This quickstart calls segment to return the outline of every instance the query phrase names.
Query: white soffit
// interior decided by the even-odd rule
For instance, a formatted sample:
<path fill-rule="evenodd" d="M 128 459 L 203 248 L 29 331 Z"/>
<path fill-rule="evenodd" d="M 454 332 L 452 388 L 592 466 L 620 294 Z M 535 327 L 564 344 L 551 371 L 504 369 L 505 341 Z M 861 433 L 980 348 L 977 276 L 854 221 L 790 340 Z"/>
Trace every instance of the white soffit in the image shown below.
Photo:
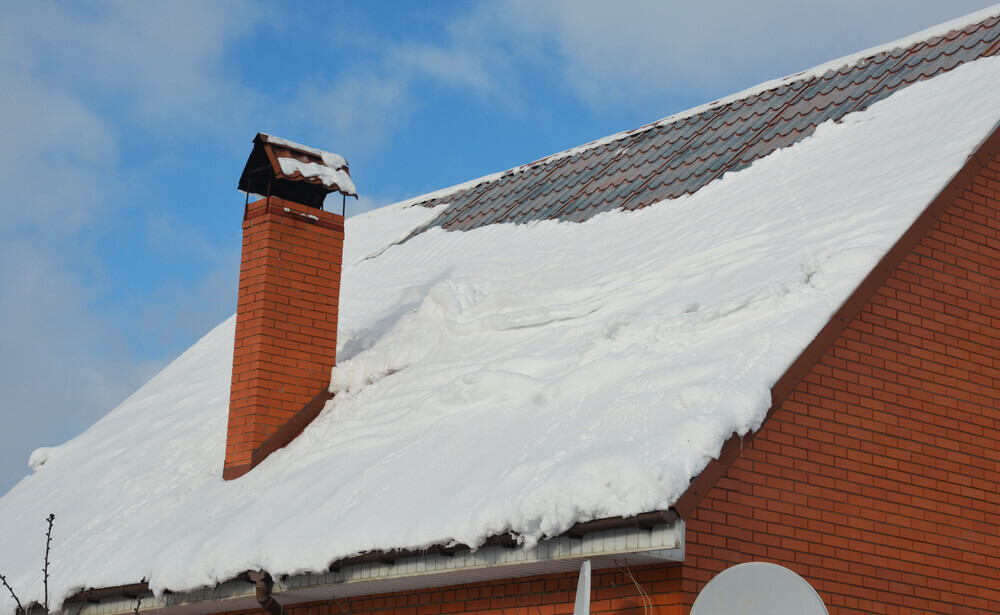
<path fill-rule="evenodd" d="M 684 561 L 684 521 L 679 520 L 670 525 L 657 526 L 650 530 L 631 528 L 591 533 L 577 539 L 564 536 L 540 542 L 535 549 L 507 548 L 496 546 L 484 547 L 474 551 L 459 551 L 450 556 L 435 554 L 401 558 L 391 564 L 377 562 L 352 565 L 323 574 L 306 574 L 276 579 L 272 595 L 284 605 L 346 597 L 404 591 L 579 570 L 583 561 L 590 560 L 593 569 Z M 254 584 L 244 581 L 230 581 L 214 587 L 188 592 L 167 594 L 158 599 L 144 598 L 138 611 L 190 615 L 257 608 Z M 82 606 L 67 604 L 63 611 L 87 615 L 114 615 L 134 612 L 136 600 L 117 596 Z"/>

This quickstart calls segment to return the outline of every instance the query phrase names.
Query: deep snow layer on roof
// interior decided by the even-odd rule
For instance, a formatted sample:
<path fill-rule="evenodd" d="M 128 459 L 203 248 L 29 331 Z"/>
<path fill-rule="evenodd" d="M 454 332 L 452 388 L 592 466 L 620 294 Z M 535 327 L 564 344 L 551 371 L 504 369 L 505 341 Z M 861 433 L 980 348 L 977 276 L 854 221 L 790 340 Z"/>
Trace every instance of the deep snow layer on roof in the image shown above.
<path fill-rule="evenodd" d="M 337 397 L 302 435 L 238 481 L 221 481 L 233 339 L 233 319 L 224 322 L 83 435 L 35 456 L 37 471 L 0 500 L 0 567 L 26 600 L 41 599 L 40 551 L 46 514 L 57 514 L 52 556 L 51 593 L 57 602 L 80 587 L 112 586 L 147 579 L 154 589 L 190 590 L 260 567 L 276 574 L 323 569 L 334 559 L 374 549 L 411 548 L 454 541 L 475 545 L 489 535 L 514 530 L 530 542 L 584 520 L 668 508 L 732 433 L 756 429 L 770 404 L 769 388 L 874 265 L 1000 121 L 1000 59 L 987 57 L 905 89 L 859 113 L 820 125 L 812 136 L 685 196 L 634 212 L 608 211 L 580 224 L 546 221 L 525 225 L 499 224 L 456 233 L 432 228 L 399 245 L 390 245 L 438 213 L 418 206 L 396 206 L 348 219 L 338 365 L 332 376 Z M 12 611 L 11 599 L 0 595 L 0 611 Z"/>

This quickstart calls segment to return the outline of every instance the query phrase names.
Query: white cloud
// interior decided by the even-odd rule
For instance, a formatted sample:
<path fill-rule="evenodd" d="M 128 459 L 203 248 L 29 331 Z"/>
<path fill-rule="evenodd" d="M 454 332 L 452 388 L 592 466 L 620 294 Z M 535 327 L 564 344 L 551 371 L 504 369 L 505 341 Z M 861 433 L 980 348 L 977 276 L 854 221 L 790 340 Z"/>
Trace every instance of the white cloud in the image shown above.
<path fill-rule="evenodd" d="M 905 0 L 875 2 L 848 0 L 837 4 L 780 0 L 761 3 L 738 0 L 717 0 L 698 3 L 584 0 L 539 3 L 526 0 L 502 0 L 492 13 L 511 13 L 517 17 L 500 22 L 526 25 L 522 30 L 539 40 L 550 39 L 559 51 L 562 74 L 568 86 L 585 102 L 595 106 L 632 105 L 660 96 L 694 90 L 721 96 L 763 80 L 784 76 L 845 54 L 894 39 L 989 5 L 989 0 L 957 0 L 947 3 Z"/>
<path fill-rule="evenodd" d="M 239 251 L 234 251 L 218 262 L 195 283 L 173 282 L 162 283 L 143 303 L 139 317 L 139 324 L 143 341 L 160 348 L 169 349 L 174 356 L 184 351 L 191 340 L 192 331 L 204 333 L 218 325 L 221 319 L 235 312 L 236 308 L 240 255 Z"/>
<path fill-rule="evenodd" d="M 416 43 L 398 42 L 386 46 L 388 62 L 398 71 L 415 79 L 430 79 L 454 89 L 468 91 L 483 97 L 503 96 L 505 91 L 511 88 L 520 89 L 519 66 L 526 62 L 536 62 L 539 58 L 537 46 L 538 38 L 534 33 L 531 22 L 521 22 L 519 13 L 503 3 L 487 0 L 454 15 L 444 28 L 446 34 L 440 41 Z"/>
<path fill-rule="evenodd" d="M 225 0 L 208 3 L 185 0 L 170 2 L 130 2 L 123 0 L 94 4 L 85 3 L 71 4 L 37 0 L 30 3 L 10 4 L 0 14 L 7 23 L 3 30 L 8 54 L 15 56 L 21 67 L 45 83 L 58 84 L 63 91 L 101 105 L 123 105 L 132 119 L 153 130 L 175 130 L 195 123 L 200 130 L 228 124 L 235 111 L 244 111 L 253 94 L 231 78 L 225 78 L 226 46 L 235 38 L 245 34 L 260 17 L 256 5 Z"/>
<path fill-rule="evenodd" d="M 231 256 L 223 251 L 219 245 L 209 239 L 196 228 L 184 224 L 176 219 L 171 213 L 161 211 L 150 215 L 146 221 L 147 244 L 149 248 L 163 255 L 184 254 L 186 258 L 213 263 L 220 263 Z"/>
<path fill-rule="evenodd" d="M 199 263 L 204 271 L 200 279 L 193 282 L 177 279 L 164 281 L 148 296 L 143 297 L 138 316 L 139 341 L 160 348 L 167 349 L 168 354 L 180 354 L 190 341 L 192 332 L 203 333 L 210 330 L 235 311 L 237 296 L 241 244 L 237 243 L 225 248 L 212 241 L 198 229 L 186 224 L 164 211 L 147 218 L 147 246 L 160 257 L 175 263 L 182 254 L 185 261 Z M 234 223 L 232 237 L 238 237 L 238 226 Z"/>
<path fill-rule="evenodd" d="M 668 95 L 705 102 L 769 79 L 780 77 L 873 45 L 883 43 L 986 6 L 990 0 L 957 0 L 947 3 L 924 0 L 846 0 L 837 4 L 780 0 L 757 3 L 740 0 L 715 0 L 696 3 L 588 0 L 484 0 L 474 5 L 465 5 L 450 17 L 439 40 L 376 40 L 353 31 L 349 35 L 366 54 L 366 62 L 347 66 L 340 79 L 326 87 L 303 90 L 304 109 L 325 118 L 337 147 L 367 155 L 384 146 L 420 103 L 420 84 L 429 81 L 511 110 L 520 110 L 520 94 L 533 85 L 529 80 L 554 76 L 582 102 L 594 108 L 647 109 Z"/>
<path fill-rule="evenodd" d="M 409 99 L 409 84 L 404 78 L 393 76 L 349 75 L 342 78 L 332 87 L 322 88 L 310 84 L 302 89 L 299 112 L 309 124 L 319 126 L 328 133 L 325 137 L 331 145 L 325 146 L 334 149 L 350 158 L 356 155 L 369 154 L 381 147 L 411 111 Z"/>
<path fill-rule="evenodd" d="M 488 94 L 496 88 L 496 84 L 482 60 L 470 52 L 454 47 L 447 48 L 426 44 L 408 44 L 392 48 L 393 60 L 399 70 L 405 73 L 423 75 L 437 80 L 453 87 L 467 88 L 481 94 Z"/>
<path fill-rule="evenodd" d="M 77 101 L 13 71 L 5 71 L 0 61 L 0 83 L 4 84 L 6 94 L 0 97 L 0 131 L 4 136 L 4 144 L 0 149 L 0 184 L 5 188 L 0 203 L 0 214 L 9 226 L 27 223 L 44 226 L 48 232 L 60 236 L 77 230 L 95 218 L 104 199 L 100 178 L 111 175 L 117 155 L 117 145 L 109 125 L 103 118 Z"/>
<path fill-rule="evenodd" d="M 231 100 L 243 91 L 237 82 L 223 78 L 226 46 L 254 23 L 255 7 L 227 2 L 175 2 L 59 3 L 38 0 L 28 3 L 0 3 L 0 131 L 4 137 L 0 145 L 0 217 L 0 367 L 0 494 L 27 472 L 26 459 L 33 447 L 56 444 L 79 432 L 141 384 L 163 361 L 137 358 L 119 323 L 95 309 L 101 264 L 91 250 L 94 238 L 102 236 L 101 224 L 115 215 L 115 203 L 124 191 L 121 130 L 139 130 L 157 134 L 209 129 L 221 130 L 240 113 Z M 217 289 L 220 278 L 229 281 L 221 264 L 218 275 L 202 285 Z M 198 299 L 209 301 L 207 290 Z M 199 320 L 192 326 L 208 328 Z"/>
<path fill-rule="evenodd" d="M 338 66 L 343 70 L 333 81 L 317 86 L 314 82 L 302 88 L 297 105 L 301 116 L 310 118 L 313 124 L 326 127 L 332 147 L 348 155 L 369 155 L 383 147 L 423 103 L 420 94 L 424 84 L 460 94 L 470 94 L 511 107 L 517 106 L 517 93 L 523 86 L 518 76 L 518 63 L 527 55 L 522 47 L 535 42 L 516 33 L 517 24 L 509 20 L 516 16 L 512 11 L 494 12 L 494 3 L 484 2 L 461 10 L 444 25 L 445 35 L 439 40 L 383 40 L 354 31 L 331 34 L 364 52 L 364 59 Z"/>
<path fill-rule="evenodd" d="M 12 239 L 6 236 L 0 243 L 0 346 L 0 400 L 0 493 L 28 472 L 27 461 L 29 453 L 36 447 L 57 444 L 80 432 L 135 389 L 161 366 L 158 362 L 138 361 L 122 352 L 123 340 L 115 340 L 116 329 L 86 307 L 93 297 L 78 276 L 67 270 L 64 252 L 33 238 Z"/>

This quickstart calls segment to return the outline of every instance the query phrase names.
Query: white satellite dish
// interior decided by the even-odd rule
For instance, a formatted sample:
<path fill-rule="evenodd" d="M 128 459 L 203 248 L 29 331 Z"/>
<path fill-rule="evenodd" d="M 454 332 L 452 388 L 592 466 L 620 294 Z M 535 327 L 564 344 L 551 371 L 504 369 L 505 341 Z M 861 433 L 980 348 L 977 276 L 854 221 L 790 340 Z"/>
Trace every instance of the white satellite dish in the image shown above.
<path fill-rule="evenodd" d="M 589 559 L 582 563 L 575 599 L 574 615 L 590 615 L 591 581 L 591 565 Z"/>
<path fill-rule="evenodd" d="M 779 565 L 761 562 L 750 562 L 731 567 L 716 576 L 705 586 L 696 599 L 689 615 L 728 615 L 736 613 L 743 615 L 829 615 L 819 595 L 809 583 L 792 571 Z"/>

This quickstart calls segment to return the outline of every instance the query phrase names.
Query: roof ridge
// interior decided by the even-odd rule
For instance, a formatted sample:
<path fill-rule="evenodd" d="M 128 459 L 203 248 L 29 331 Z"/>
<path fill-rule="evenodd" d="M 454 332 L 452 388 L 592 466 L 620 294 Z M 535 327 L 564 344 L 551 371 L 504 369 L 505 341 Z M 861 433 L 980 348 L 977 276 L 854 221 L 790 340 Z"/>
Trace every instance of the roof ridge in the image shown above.
<path fill-rule="evenodd" d="M 614 142 L 692 118 L 707 112 L 715 111 L 723 106 L 742 102 L 757 96 L 764 96 L 781 88 L 821 76 L 831 71 L 839 72 L 843 69 L 849 69 L 866 60 L 870 60 L 881 54 L 894 55 L 892 52 L 905 50 L 974 26 L 983 26 L 992 18 L 1000 19 L 1000 3 L 888 42 L 814 66 L 790 75 L 765 81 L 728 96 L 684 110 L 635 128 L 608 135 L 574 147 L 551 154 L 527 163 L 489 174 L 464 182 L 399 201 L 392 204 L 401 207 L 419 204 L 438 199 L 494 181 L 506 176 L 514 175 L 540 165 L 552 163 L 574 155 L 585 153 Z"/>

